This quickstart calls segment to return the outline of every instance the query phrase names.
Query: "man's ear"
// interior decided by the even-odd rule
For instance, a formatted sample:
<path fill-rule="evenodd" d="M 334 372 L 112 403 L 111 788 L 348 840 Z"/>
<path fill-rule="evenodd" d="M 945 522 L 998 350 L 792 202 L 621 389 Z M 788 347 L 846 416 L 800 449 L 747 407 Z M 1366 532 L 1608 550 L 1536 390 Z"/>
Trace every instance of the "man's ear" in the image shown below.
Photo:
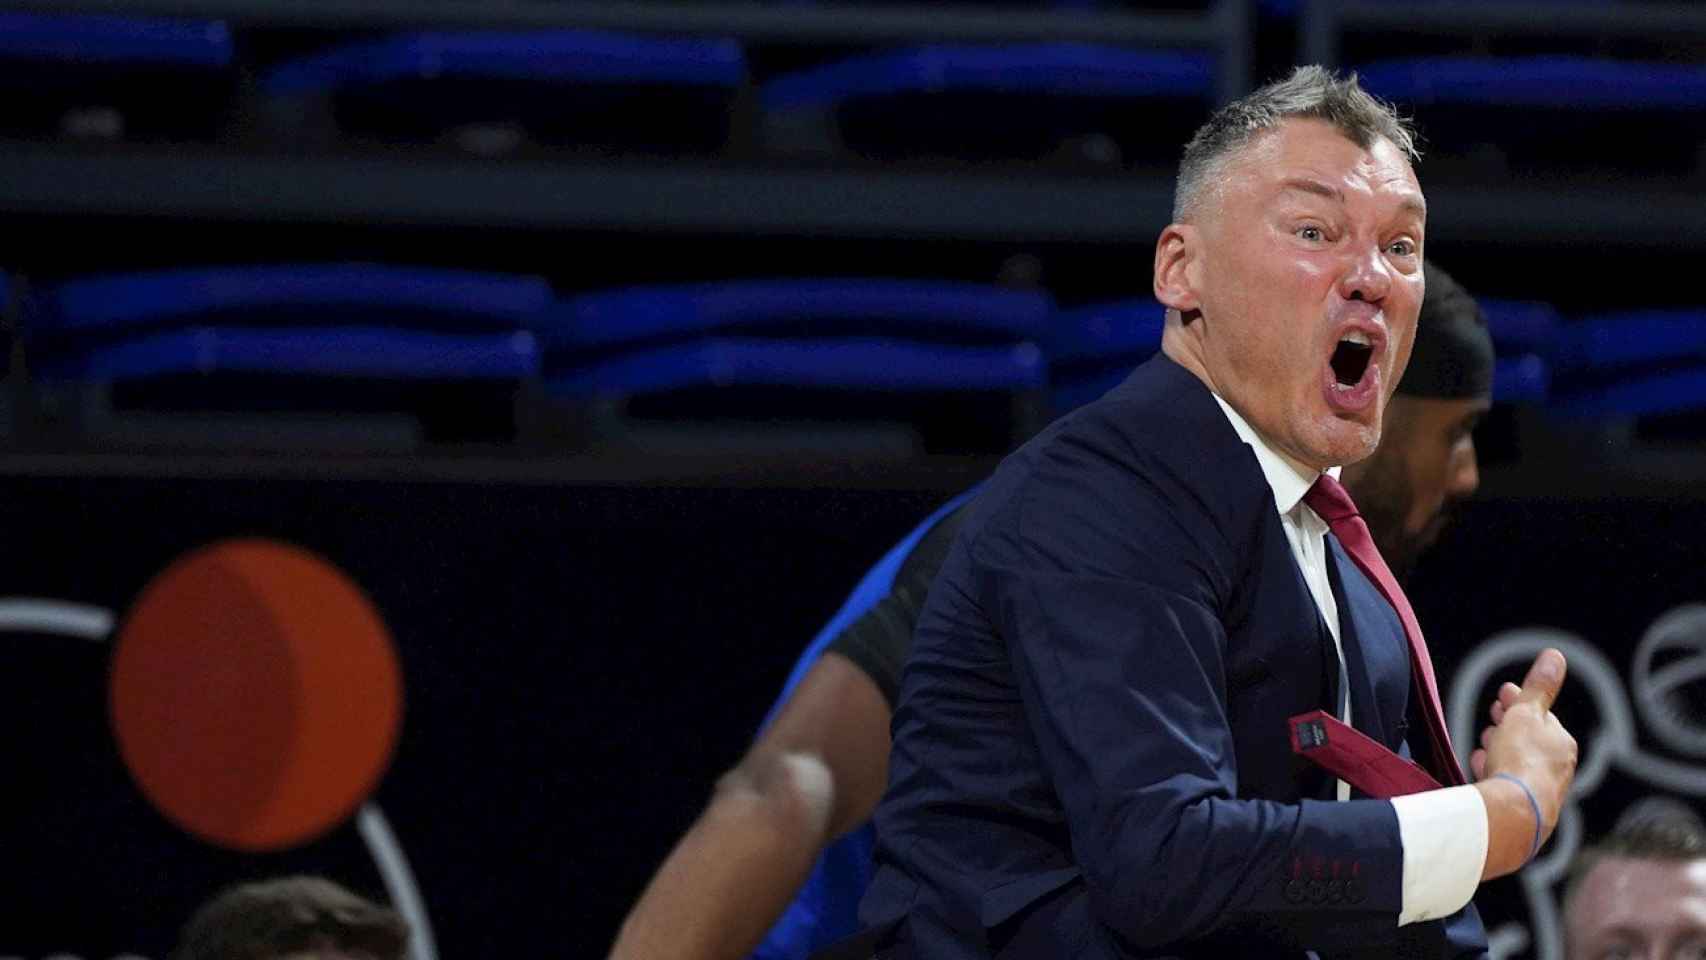
<path fill-rule="evenodd" d="M 1197 286 L 1200 276 L 1199 252 L 1201 248 L 1200 235 L 1196 226 L 1189 224 L 1173 223 L 1164 229 L 1156 244 L 1153 277 L 1153 292 L 1159 302 L 1184 314 L 1195 312 L 1200 306 L 1197 294 Z"/>

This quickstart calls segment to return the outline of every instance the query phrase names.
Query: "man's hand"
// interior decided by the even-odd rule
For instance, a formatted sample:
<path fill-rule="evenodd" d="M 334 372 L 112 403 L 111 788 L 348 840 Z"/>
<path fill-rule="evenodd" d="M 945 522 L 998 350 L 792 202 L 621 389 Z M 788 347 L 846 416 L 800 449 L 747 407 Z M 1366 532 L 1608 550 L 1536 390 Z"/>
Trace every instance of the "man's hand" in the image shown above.
<path fill-rule="evenodd" d="M 1525 863 L 1534 847 L 1535 831 L 1534 810 L 1520 786 L 1498 776 L 1504 774 L 1517 778 L 1531 790 L 1540 808 L 1540 843 L 1550 837 L 1558 822 L 1577 764 L 1577 743 L 1550 711 L 1567 673 L 1563 653 L 1549 647 L 1538 655 L 1521 685 L 1504 683 L 1489 711 L 1492 724 L 1482 732 L 1481 747 L 1471 754 L 1470 765 L 1488 810 L 1489 846 L 1483 880 L 1513 872 Z"/>

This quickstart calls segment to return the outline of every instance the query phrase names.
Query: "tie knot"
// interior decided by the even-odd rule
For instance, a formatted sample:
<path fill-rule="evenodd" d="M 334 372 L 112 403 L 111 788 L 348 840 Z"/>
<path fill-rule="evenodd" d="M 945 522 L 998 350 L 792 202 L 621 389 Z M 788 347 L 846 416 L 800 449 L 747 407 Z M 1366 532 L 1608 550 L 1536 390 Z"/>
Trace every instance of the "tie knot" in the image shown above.
<path fill-rule="evenodd" d="M 1323 472 L 1304 496 L 1304 502 L 1318 515 L 1329 524 L 1334 524 L 1346 518 L 1358 515 L 1357 507 L 1344 487 L 1330 475 Z"/>

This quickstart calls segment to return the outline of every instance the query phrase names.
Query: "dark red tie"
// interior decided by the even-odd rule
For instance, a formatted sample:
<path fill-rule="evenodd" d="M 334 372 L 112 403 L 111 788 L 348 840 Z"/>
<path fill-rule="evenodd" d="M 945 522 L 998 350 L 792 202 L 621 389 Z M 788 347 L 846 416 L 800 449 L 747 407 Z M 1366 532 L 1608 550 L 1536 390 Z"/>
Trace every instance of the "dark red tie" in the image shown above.
<path fill-rule="evenodd" d="M 1403 626 L 1408 642 L 1414 693 L 1420 705 L 1430 743 L 1431 761 L 1425 765 L 1442 784 L 1459 785 L 1467 783 L 1452 750 L 1433 668 L 1421 630 L 1406 596 L 1386 565 L 1354 503 L 1340 483 L 1327 474 L 1322 474 L 1305 496 L 1303 501 L 1323 519 L 1359 568 L 1371 579 L 1395 609 Z"/>

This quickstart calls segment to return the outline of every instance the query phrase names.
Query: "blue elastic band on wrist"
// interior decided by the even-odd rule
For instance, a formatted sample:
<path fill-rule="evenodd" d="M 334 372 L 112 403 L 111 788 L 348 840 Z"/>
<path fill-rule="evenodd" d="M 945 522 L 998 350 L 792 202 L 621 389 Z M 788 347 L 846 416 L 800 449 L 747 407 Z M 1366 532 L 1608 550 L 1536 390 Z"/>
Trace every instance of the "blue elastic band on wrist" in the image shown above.
<path fill-rule="evenodd" d="M 1542 823 L 1540 807 L 1534 794 L 1524 782 L 1513 775 L 1506 773 L 1499 773 L 1494 775 L 1494 779 L 1506 779 L 1516 784 L 1522 789 L 1530 804 L 1534 815 L 1535 823 L 1535 834 L 1530 853 L 1524 862 L 1525 864 L 1533 860 L 1542 843 Z"/>

